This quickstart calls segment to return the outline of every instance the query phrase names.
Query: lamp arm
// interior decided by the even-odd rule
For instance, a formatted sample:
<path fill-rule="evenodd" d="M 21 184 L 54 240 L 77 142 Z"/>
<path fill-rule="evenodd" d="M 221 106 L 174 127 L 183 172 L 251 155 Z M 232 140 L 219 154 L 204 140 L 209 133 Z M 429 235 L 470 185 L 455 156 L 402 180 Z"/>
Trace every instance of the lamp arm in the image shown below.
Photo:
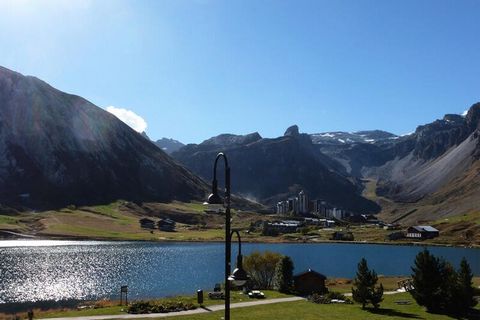
<path fill-rule="evenodd" d="M 225 166 L 225 200 L 229 205 L 230 203 L 230 193 L 231 195 L 230 186 L 230 169 L 226 155 L 222 152 L 218 153 L 214 162 L 213 173 L 212 189 L 216 191 L 218 185 L 216 171 L 219 158 L 223 158 Z"/>
<path fill-rule="evenodd" d="M 238 236 L 237 237 L 239 245 L 239 255 L 243 254 L 241 252 L 241 238 L 238 230 L 232 230 L 230 234 L 230 242 L 232 239 L 232 237 L 234 233 Z"/>

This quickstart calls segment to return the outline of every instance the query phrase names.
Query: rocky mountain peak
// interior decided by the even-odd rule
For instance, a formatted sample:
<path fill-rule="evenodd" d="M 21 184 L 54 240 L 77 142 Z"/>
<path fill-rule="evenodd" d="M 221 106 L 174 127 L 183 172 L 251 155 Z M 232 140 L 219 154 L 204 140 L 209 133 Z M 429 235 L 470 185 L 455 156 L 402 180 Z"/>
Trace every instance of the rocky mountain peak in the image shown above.
<path fill-rule="evenodd" d="M 298 136 L 299 134 L 299 127 L 296 125 L 292 125 L 285 131 L 284 136 Z"/>
<path fill-rule="evenodd" d="M 258 132 L 248 134 L 244 135 L 225 134 L 221 134 L 217 136 L 211 138 L 204 141 L 199 145 L 203 146 L 223 146 L 240 145 L 244 145 L 263 139 Z"/>
<path fill-rule="evenodd" d="M 446 114 L 443 119 L 444 121 L 451 122 L 462 123 L 462 125 L 465 121 L 465 118 L 463 116 L 456 114 Z"/>
<path fill-rule="evenodd" d="M 465 115 L 465 120 L 470 130 L 474 130 L 478 128 L 480 128 L 480 102 L 477 103 L 471 106 L 466 116 Z"/>

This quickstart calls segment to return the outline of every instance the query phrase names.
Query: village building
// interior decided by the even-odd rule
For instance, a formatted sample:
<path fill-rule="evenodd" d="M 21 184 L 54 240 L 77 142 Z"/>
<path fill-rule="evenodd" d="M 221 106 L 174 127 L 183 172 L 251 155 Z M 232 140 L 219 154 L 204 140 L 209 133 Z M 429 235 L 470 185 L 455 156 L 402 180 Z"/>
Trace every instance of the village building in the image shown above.
<path fill-rule="evenodd" d="M 299 294 L 304 296 L 309 295 L 316 293 L 322 294 L 327 292 L 325 284 L 326 276 L 315 271 L 311 269 L 309 269 L 306 271 L 293 276 L 294 284 L 294 290 Z"/>
<path fill-rule="evenodd" d="M 387 239 L 391 241 L 398 240 L 405 238 L 405 236 L 404 232 L 400 231 L 395 231 L 397 232 L 393 232 L 387 235 L 386 238 Z"/>
<path fill-rule="evenodd" d="M 309 209 L 309 203 L 306 195 L 304 191 L 303 190 L 299 192 L 298 199 L 298 212 L 301 214 L 305 214 L 309 212 L 308 207 Z"/>
<path fill-rule="evenodd" d="M 412 226 L 407 229 L 406 238 L 417 239 L 431 239 L 439 236 L 439 230 L 431 226 Z"/>
<path fill-rule="evenodd" d="M 168 219 L 163 219 L 159 220 L 157 224 L 158 228 L 162 231 L 172 232 L 175 231 L 175 227 L 176 225 L 175 221 L 172 220 L 167 218 Z"/>
<path fill-rule="evenodd" d="M 352 241 L 354 240 L 354 236 L 352 232 L 347 231 L 345 232 L 344 232 L 337 231 L 332 234 L 331 240 L 348 241 Z"/>
<path fill-rule="evenodd" d="M 290 211 L 289 208 L 289 202 L 287 201 L 280 201 L 277 203 L 276 212 L 278 214 L 286 215 Z"/>
<path fill-rule="evenodd" d="M 143 219 L 139 219 L 139 221 L 141 228 L 150 229 L 155 229 L 155 222 L 152 220 L 148 218 L 141 218 Z"/>
<path fill-rule="evenodd" d="M 271 223 L 270 226 L 280 233 L 292 233 L 297 232 L 298 228 L 302 226 L 302 224 L 300 221 L 290 220 L 286 220 L 284 221 Z"/>

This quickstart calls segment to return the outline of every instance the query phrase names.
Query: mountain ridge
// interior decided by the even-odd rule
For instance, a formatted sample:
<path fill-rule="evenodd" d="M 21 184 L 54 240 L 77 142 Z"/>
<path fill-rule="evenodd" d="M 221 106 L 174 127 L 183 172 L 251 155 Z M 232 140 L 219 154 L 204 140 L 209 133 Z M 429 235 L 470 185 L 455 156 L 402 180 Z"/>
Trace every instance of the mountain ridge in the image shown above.
<path fill-rule="evenodd" d="M 204 182 L 173 161 L 164 153 L 138 133 L 111 114 L 78 96 L 65 93 L 34 77 L 26 76 L 2 67 L 0 71 L 0 201 L 6 203 L 22 201 L 35 206 L 99 203 L 120 199 L 140 201 L 146 200 L 167 201 L 174 199 L 202 199 L 208 188 Z"/>

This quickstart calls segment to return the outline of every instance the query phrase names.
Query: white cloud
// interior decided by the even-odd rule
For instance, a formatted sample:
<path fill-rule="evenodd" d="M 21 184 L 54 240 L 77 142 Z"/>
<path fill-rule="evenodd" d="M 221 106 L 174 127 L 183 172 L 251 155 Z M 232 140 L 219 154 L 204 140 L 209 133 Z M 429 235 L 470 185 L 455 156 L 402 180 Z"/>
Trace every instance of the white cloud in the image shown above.
<path fill-rule="evenodd" d="M 136 131 L 141 133 L 142 132 L 147 128 L 147 123 L 143 118 L 132 111 L 122 108 L 118 108 L 113 106 L 109 106 L 105 109 L 114 115 L 129 126 Z"/>
<path fill-rule="evenodd" d="M 464 117 L 467 115 L 469 110 L 468 109 L 464 111 L 461 115 Z"/>

